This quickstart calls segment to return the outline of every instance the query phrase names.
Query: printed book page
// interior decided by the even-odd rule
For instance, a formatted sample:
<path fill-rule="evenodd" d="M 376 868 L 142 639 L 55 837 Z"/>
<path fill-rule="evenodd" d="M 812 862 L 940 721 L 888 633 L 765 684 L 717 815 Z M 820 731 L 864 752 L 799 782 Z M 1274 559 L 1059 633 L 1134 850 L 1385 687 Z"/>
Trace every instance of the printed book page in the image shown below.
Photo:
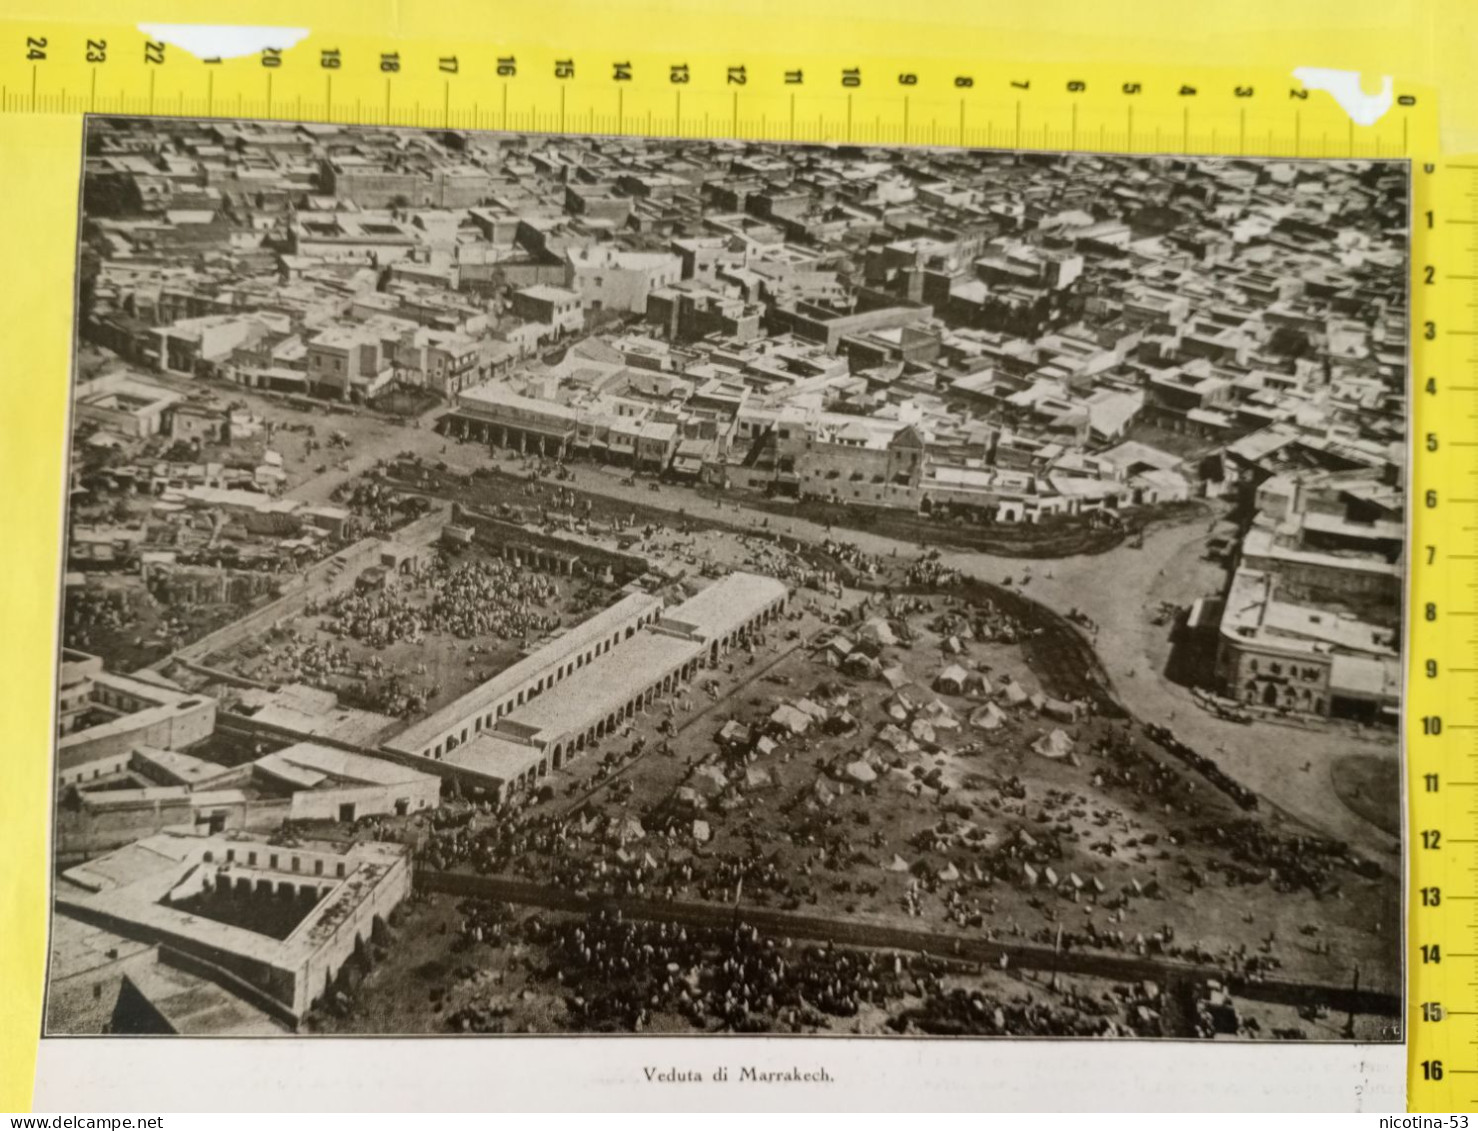
<path fill-rule="evenodd" d="M 1415 571 L 1460 555 L 1464 473 L 1429 471 L 1462 427 L 1461 377 L 1412 345 L 1453 326 L 1413 279 L 1464 278 L 1421 166 L 1461 138 L 1461 114 L 1429 97 L 1448 74 L 1418 39 L 1439 17 L 1415 3 L 1388 65 L 1368 49 L 1319 53 L 1319 28 L 1248 11 L 1238 44 L 1281 84 L 1216 85 L 1233 60 L 1186 56 L 1176 83 L 1052 79 L 1040 134 L 1022 133 L 1034 59 L 942 71 L 856 33 L 867 66 L 830 71 L 845 20 L 806 5 L 791 71 L 777 46 L 719 68 L 723 17 L 696 39 L 683 12 L 650 6 L 662 70 L 621 60 L 630 30 L 611 8 L 564 59 L 555 28 L 510 46 L 484 34 L 460 46 L 429 12 L 394 28 L 361 74 L 342 14 L 264 13 L 243 63 L 226 37 L 159 23 L 132 35 L 25 34 L 32 82 L 72 39 L 95 82 L 87 113 L 0 108 L 16 199 L 47 204 L 28 234 L 35 279 L 6 286 L 35 321 L 7 350 L 22 384 L 4 448 L 46 452 L 15 507 L 30 580 L 13 579 L 16 783 L 5 897 L 37 919 L 34 957 L 17 937 L 13 1108 L 43 1111 L 919 1108 L 1400 1111 L 1411 1074 L 1464 1106 L 1468 969 L 1463 930 L 1451 900 L 1471 899 L 1461 819 L 1406 818 L 1469 771 L 1456 745 L 1414 745 L 1465 728 L 1470 650 L 1434 651 L 1412 625 L 1460 615 L 1461 564 L 1435 589 Z M 1055 23 L 1082 6 L 1048 4 L 1029 41 L 1043 62 L 1103 67 Z M 436 72 L 442 117 L 397 105 L 396 81 L 419 66 Z M 612 118 L 574 112 L 595 71 L 617 100 Z M 1177 59 L 1121 35 L 1122 71 Z M 231 105 L 225 86 L 249 64 L 266 101 Z M 643 78 L 673 112 L 672 126 L 635 110 Z M 866 8 L 867 27 L 922 27 L 923 15 Z M 168 101 L 175 75 L 204 76 L 207 101 Z M 795 109 L 817 80 L 829 84 L 813 134 Z M 1224 97 L 1228 112 L 1192 126 L 1193 97 Z M 1334 32 L 1381 37 L 1361 5 Z M 960 36 L 979 40 L 993 17 L 961 15 Z M 301 71 L 326 108 L 290 101 Z M 967 101 L 978 82 L 1017 118 Z M 384 114 L 348 99 L 384 87 Z"/>

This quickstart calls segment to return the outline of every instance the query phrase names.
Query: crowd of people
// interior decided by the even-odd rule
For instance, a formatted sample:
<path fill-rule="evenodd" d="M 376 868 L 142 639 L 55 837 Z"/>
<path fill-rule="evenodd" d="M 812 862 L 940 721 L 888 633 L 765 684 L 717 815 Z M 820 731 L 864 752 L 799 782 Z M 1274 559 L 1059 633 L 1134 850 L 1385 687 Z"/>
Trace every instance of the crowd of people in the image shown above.
<path fill-rule="evenodd" d="M 1227 851 L 1231 861 L 1216 864 L 1231 883 L 1268 883 L 1281 892 L 1306 890 L 1320 897 L 1334 893 L 1340 887 L 1339 872 L 1350 871 L 1363 875 L 1375 874 L 1377 866 L 1352 852 L 1344 843 L 1317 836 L 1300 834 L 1286 835 L 1274 832 L 1261 822 L 1251 819 L 1201 824 L 1195 831 L 1205 841 Z"/>
<path fill-rule="evenodd" d="M 675 1018 L 701 1031 L 760 1032 L 811 1032 L 841 1029 L 865 1015 L 891 1032 L 955 1035 L 1102 1037 L 1179 1035 L 1164 1025 L 1165 996 L 1157 982 L 1111 983 L 1093 994 L 1072 978 L 1041 972 L 1004 973 L 1012 964 L 1002 959 L 998 978 L 980 983 L 988 968 L 974 962 L 930 953 L 865 950 L 781 938 L 740 922 L 714 927 L 626 917 L 603 909 L 579 917 L 526 915 L 508 904 L 472 899 L 460 903 L 461 923 L 452 951 L 477 957 L 477 947 L 518 945 L 535 980 L 559 989 L 565 1005 L 564 1025 L 580 1031 L 641 1032 L 655 1024 L 670 1029 Z M 502 1031 L 509 1009 L 497 1000 L 473 998 L 447 1016 L 447 1027 L 460 1032 Z M 1277 965 L 1263 956 L 1245 957 L 1228 971 L 1239 978 Z M 1225 1027 L 1204 1008 L 1194 1023 L 1195 1035 L 1209 1038 Z M 1063 950 L 1102 942 L 1091 935 L 1058 933 L 1054 941 Z M 1178 953 L 1169 927 L 1155 934 L 1155 953 Z"/>
<path fill-rule="evenodd" d="M 1123 796 L 1128 807 L 1173 821 L 1166 831 L 1143 825 L 1075 790 L 1029 784 L 1018 775 L 983 776 L 944 809 L 961 812 L 904 840 L 910 859 L 897 905 L 910 915 L 961 928 L 1051 942 L 1072 903 L 1099 909 L 1104 922 L 1066 933 L 1065 944 L 1234 964 L 1235 957 L 1131 927 L 1130 904 L 1169 897 L 1168 882 L 1178 867 L 1198 886 L 1216 872 L 1229 884 L 1269 883 L 1276 891 L 1328 891 L 1340 867 L 1361 867 L 1342 847 L 1313 838 L 1276 835 L 1259 822 L 1228 820 L 1215 790 L 1202 787 L 1190 769 L 1159 752 L 1129 723 L 1101 719 L 1082 732 L 1080 763 L 1095 788 Z M 521 877 L 589 895 L 768 906 L 791 910 L 817 905 L 828 889 L 844 895 L 874 894 L 887 879 L 870 871 L 887 863 L 889 838 L 882 828 L 863 829 L 871 803 L 862 791 L 823 805 L 806 803 L 812 792 L 803 786 L 791 801 L 781 801 L 783 839 L 747 805 L 734 821 L 716 811 L 705 814 L 724 839 L 693 852 L 691 809 L 679 812 L 670 802 L 636 811 L 642 827 L 641 843 L 615 843 L 603 831 L 626 812 L 620 805 L 575 816 L 524 808 L 477 829 L 446 830 L 432 838 L 428 865 Z M 900 621 L 924 615 L 935 628 L 971 637 L 1008 635 L 1021 627 L 1006 610 L 914 594 L 873 599 Z M 1040 927 L 1005 925 L 997 902 L 1004 900 L 1019 912 L 1022 898 L 1041 915 Z M 1094 866 L 1094 852 L 1116 859 L 1127 854 L 1146 866 L 1132 874 Z M 1013 713 L 991 741 L 1015 744 L 1025 740 Z M 963 841 L 950 829 L 976 827 L 995 832 Z M 964 800 L 995 782 L 997 802 Z M 791 757 L 804 757 L 809 737 L 787 745 Z M 1124 825 L 1123 836 L 1096 832 L 1091 826 Z M 978 823 L 993 811 L 1015 821 Z"/>
<path fill-rule="evenodd" d="M 909 978 L 904 957 L 778 940 L 749 926 L 699 927 L 663 922 L 632 921 L 600 911 L 582 920 L 539 923 L 529 937 L 546 948 L 551 971 L 571 992 L 570 1013 L 582 1029 L 642 1031 L 654 1012 L 679 1014 L 697 1029 L 745 1032 L 802 1031 L 828 1028 L 828 1018 L 855 1018 L 864 1007 L 886 1008 L 905 992 Z"/>
<path fill-rule="evenodd" d="M 528 640 L 560 626 L 560 615 L 548 607 L 559 598 L 559 588 L 551 577 L 502 559 L 459 560 L 441 555 L 427 571 L 407 585 L 390 579 L 382 589 L 354 589 L 308 605 L 307 614 L 323 616 L 323 628 L 335 636 L 351 638 L 376 649 L 400 642 L 419 643 L 429 634 L 447 634 L 464 640 L 490 636 L 502 640 Z M 423 587 L 430 592 L 428 600 L 414 601 Z"/>
<path fill-rule="evenodd" d="M 905 571 L 905 582 L 909 587 L 932 588 L 947 588 L 958 583 L 962 576 L 959 570 L 946 566 L 942 562 L 938 551 L 930 551 L 910 564 Z"/>
<path fill-rule="evenodd" d="M 425 512 L 429 504 L 420 496 L 406 494 L 370 476 L 351 485 L 347 484 L 335 490 L 333 496 L 335 500 L 341 502 L 355 515 L 361 531 L 381 537 L 390 534 Z"/>
<path fill-rule="evenodd" d="M 252 656 L 236 665 L 241 675 L 278 684 L 303 684 L 335 692 L 345 705 L 404 718 L 412 717 L 424 709 L 428 694 L 411 676 L 386 663 L 380 655 L 361 656 L 345 644 L 320 639 L 289 625 L 274 627 Z"/>
<path fill-rule="evenodd" d="M 971 1036 L 1097 1037 L 1116 1036 L 1163 1036 L 1158 1013 L 1147 1009 L 1128 987 L 1122 987 L 1106 1001 L 1070 986 L 1055 994 L 1024 989 L 1006 998 L 979 989 L 954 985 L 936 973 L 921 976 L 921 1002 L 900 1011 L 890 1022 L 890 1027 L 902 1032 L 916 1031 L 932 1035 Z"/>
<path fill-rule="evenodd" d="M 1145 724 L 1144 729 L 1147 736 L 1196 771 L 1213 785 L 1228 795 L 1243 809 L 1252 810 L 1257 808 L 1259 803 L 1255 793 L 1225 773 L 1215 761 L 1201 754 L 1179 739 L 1166 727 L 1154 724 Z"/>
<path fill-rule="evenodd" d="M 886 561 L 881 556 L 865 552 L 854 543 L 838 541 L 828 537 L 821 543 L 819 548 L 822 554 L 840 564 L 856 578 L 873 578 L 878 576 L 886 569 Z"/>
<path fill-rule="evenodd" d="M 1237 821 L 1215 783 L 1129 722 L 1090 714 L 1071 727 L 1076 748 L 1069 762 L 1103 797 L 1010 774 L 964 775 L 975 784 L 952 783 L 947 806 L 942 788 L 933 805 L 990 834 L 966 841 L 952 834 L 902 841 L 867 817 L 874 789 L 861 789 L 817 802 L 804 774 L 778 799 L 779 826 L 737 787 L 706 806 L 675 808 L 673 799 L 632 807 L 610 794 L 562 814 L 549 805 L 502 809 L 489 820 L 436 828 L 423 840 L 421 866 L 521 878 L 589 896 L 797 910 L 822 903 L 855 913 L 861 898 L 887 888 L 882 900 L 943 928 L 1031 945 L 1186 960 L 1221 971 L 1228 980 L 1254 980 L 1279 966 L 1281 957 L 1271 940 L 1256 954 L 1212 940 L 1178 939 L 1170 924 L 1152 930 L 1145 917 L 1176 897 L 1176 878 L 1202 885 L 1211 874 L 1230 884 L 1266 884 L 1278 892 L 1334 890 L 1341 870 L 1363 866 L 1342 847 L 1313 838 L 1280 835 L 1256 820 Z M 660 1008 L 618 994 L 630 954 L 591 947 L 596 993 L 578 993 L 580 1027 L 638 1028 L 651 1022 L 651 1011 L 687 1010 L 690 1022 L 711 1027 L 823 1027 L 869 1000 L 845 989 L 828 998 L 841 1012 L 790 1016 L 726 980 L 716 998 L 690 990 L 684 1007 L 680 987 L 659 990 Z M 1025 1032 L 1049 1035 L 1152 1032 L 1159 1014 L 1144 1003 L 1095 1011 L 1069 1000 L 1000 1002 L 946 985 L 914 994 L 925 1003 L 897 1015 L 898 1023 L 936 1032 Z M 944 638 L 1003 643 L 1032 633 L 1008 602 L 946 593 L 881 592 L 863 615 L 884 611 L 901 632 L 912 621 Z M 974 747 L 1022 748 L 1039 729 L 1024 705 Z M 805 761 L 817 738 L 813 735 L 783 741 L 784 759 Z M 908 874 L 895 882 L 888 856 L 912 846 Z M 1144 866 L 1107 870 L 1091 853 Z M 638 830 L 629 842 L 610 833 L 628 821 Z M 713 828 L 695 843 L 695 815 Z M 930 795 L 916 794 L 905 806 L 930 805 Z M 985 796 L 994 782 L 999 805 Z M 902 754 L 892 768 L 909 768 Z M 1131 813 L 1153 815 L 1147 825 Z"/>
<path fill-rule="evenodd" d="M 139 619 L 138 613 L 126 592 L 99 587 L 79 586 L 70 589 L 67 594 L 65 608 L 64 639 L 67 646 L 86 649 L 90 645 L 95 634 L 116 632 L 134 625 Z"/>

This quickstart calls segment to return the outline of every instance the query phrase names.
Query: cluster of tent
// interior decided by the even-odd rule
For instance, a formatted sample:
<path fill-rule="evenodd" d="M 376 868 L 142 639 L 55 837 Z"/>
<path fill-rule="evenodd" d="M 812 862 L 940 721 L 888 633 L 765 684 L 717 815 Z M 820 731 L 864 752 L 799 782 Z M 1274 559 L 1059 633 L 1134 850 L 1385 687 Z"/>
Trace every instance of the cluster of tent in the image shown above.
<path fill-rule="evenodd" d="M 987 601 L 971 607 L 972 616 L 959 611 L 941 613 L 931 624 L 931 628 L 941 635 L 946 653 L 955 654 L 962 652 L 964 642 L 979 640 L 1015 643 L 1021 638 L 1023 628 L 1016 618 L 998 611 L 993 602 Z"/>

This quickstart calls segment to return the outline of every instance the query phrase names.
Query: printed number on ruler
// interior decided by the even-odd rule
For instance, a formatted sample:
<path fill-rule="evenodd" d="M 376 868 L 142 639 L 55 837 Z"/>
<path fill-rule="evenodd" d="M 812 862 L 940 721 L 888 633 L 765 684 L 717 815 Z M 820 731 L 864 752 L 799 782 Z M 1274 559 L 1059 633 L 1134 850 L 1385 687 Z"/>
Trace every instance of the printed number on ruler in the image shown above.
<path fill-rule="evenodd" d="M 518 44 L 395 42 L 311 34 L 294 46 L 267 46 L 241 59 L 200 58 L 181 47 L 121 25 L 91 31 L 12 26 L 14 47 L 0 56 L 0 108 L 7 112 L 74 112 L 270 118 L 465 128 L 733 137 L 777 140 L 1326 157 L 1392 157 L 1408 155 L 1421 142 L 1422 92 L 1398 88 L 1390 110 L 1374 126 L 1358 128 L 1334 98 L 1286 74 L 1095 65 L 986 68 L 966 60 L 770 56 L 728 59 L 708 45 L 676 57 L 635 48 L 598 57 Z"/>
<path fill-rule="evenodd" d="M 1407 691 L 1408 785 L 1410 804 L 1409 972 L 1410 1098 L 1415 1110 L 1470 1112 L 1478 1103 L 1478 858 L 1478 610 L 1478 355 L 1478 161 L 1422 161 L 1413 166 L 1412 371 L 1412 547 L 1409 556 L 1411 645 Z"/>

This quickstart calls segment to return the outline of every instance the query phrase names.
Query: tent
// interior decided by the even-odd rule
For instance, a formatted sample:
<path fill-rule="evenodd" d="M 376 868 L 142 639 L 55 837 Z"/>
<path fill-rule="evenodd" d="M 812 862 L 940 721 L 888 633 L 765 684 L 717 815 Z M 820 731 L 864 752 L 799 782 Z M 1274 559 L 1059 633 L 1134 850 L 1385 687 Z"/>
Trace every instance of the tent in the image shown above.
<path fill-rule="evenodd" d="M 933 743 L 936 737 L 934 727 L 926 720 L 922 718 L 916 718 L 910 726 L 909 732 L 914 739 L 922 743 Z"/>
<path fill-rule="evenodd" d="M 941 881 L 952 882 L 960 879 L 960 873 L 954 864 L 950 862 L 938 873 L 938 877 Z"/>
<path fill-rule="evenodd" d="M 847 636 L 839 634 L 829 641 L 825 647 L 840 660 L 845 658 L 851 654 L 855 647 L 854 642 Z"/>
<path fill-rule="evenodd" d="M 985 730 L 995 730 L 1004 722 L 1006 717 L 1003 711 L 994 703 L 987 703 L 971 714 L 970 721 L 973 726 Z"/>
<path fill-rule="evenodd" d="M 728 784 L 727 779 L 722 771 L 717 766 L 707 765 L 699 768 L 693 775 L 691 780 L 693 788 L 700 794 L 707 797 L 714 797 L 724 792 Z"/>
<path fill-rule="evenodd" d="M 699 819 L 693 822 L 692 829 L 692 833 L 695 840 L 700 843 L 707 843 L 711 838 L 711 829 L 707 821 Z"/>
<path fill-rule="evenodd" d="M 1032 746 L 1033 751 L 1044 757 L 1054 760 L 1060 760 L 1067 757 L 1072 751 L 1073 743 L 1066 733 L 1059 728 L 1054 728 L 1050 733 L 1042 736 Z"/>
<path fill-rule="evenodd" d="M 951 664 L 939 672 L 934 681 L 934 689 L 942 693 L 958 695 L 964 693 L 970 674 L 961 666 L 957 664 Z"/>
<path fill-rule="evenodd" d="M 878 733 L 878 740 L 898 753 L 905 753 L 916 749 L 915 745 L 900 728 L 892 724 L 888 724 L 880 729 Z"/>
<path fill-rule="evenodd" d="M 877 677 L 880 673 L 880 664 L 876 659 L 859 652 L 854 651 L 846 657 L 842 664 L 842 669 L 850 674 L 863 677 Z"/>
<path fill-rule="evenodd" d="M 644 839 L 646 835 L 645 830 L 640 821 L 634 815 L 623 818 L 613 817 L 610 823 L 610 837 L 618 843 L 624 844 L 629 841 L 639 841 Z"/>
<path fill-rule="evenodd" d="M 1019 705 L 1027 701 L 1028 695 L 1024 688 L 1014 680 L 1002 684 L 1002 691 L 1008 704 L 1013 705 Z"/>
<path fill-rule="evenodd" d="M 769 772 L 761 768 L 751 767 L 745 771 L 745 787 L 752 790 L 765 788 L 773 785 L 773 780 Z"/>
<path fill-rule="evenodd" d="M 869 784 L 877 780 L 877 774 L 865 760 L 859 759 L 846 765 L 844 771 L 846 777 L 859 784 Z"/>
<path fill-rule="evenodd" d="M 874 617 L 864 624 L 859 635 L 864 639 L 881 646 L 888 646 L 897 644 L 897 637 L 887 620 L 881 617 Z"/>
<path fill-rule="evenodd" d="M 818 721 L 825 720 L 828 714 L 827 709 L 808 698 L 802 698 L 796 704 L 796 708 Z"/>
<path fill-rule="evenodd" d="M 772 753 L 777 749 L 777 745 L 773 739 L 761 736 L 754 745 L 754 753 L 759 756 L 763 756 Z"/>
<path fill-rule="evenodd" d="M 718 733 L 717 738 L 720 742 L 737 745 L 746 743 L 749 739 L 749 728 L 737 720 L 731 719 L 724 724 Z"/>
<path fill-rule="evenodd" d="M 902 666 L 895 663 L 881 670 L 881 674 L 884 680 L 895 690 L 904 686 L 910 681 Z"/>
<path fill-rule="evenodd" d="M 895 853 L 891 861 L 881 866 L 886 870 L 897 873 L 903 873 L 909 871 L 910 865 L 899 855 Z"/>
<path fill-rule="evenodd" d="M 1040 709 L 1047 715 L 1060 721 L 1069 722 L 1076 722 L 1081 712 L 1081 704 L 1054 698 L 1047 697 Z"/>
<path fill-rule="evenodd" d="M 811 716 L 788 704 L 781 704 L 769 717 L 769 723 L 794 735 L 804 734 L 812 722 Z"/>
<path fill-rule="evenodd" d="M 958 726 L 954 712 L 949 706 L 940 700 L 935 699 L 923 706 L 921 714 L 937 727 L 953 729 Z"/>

